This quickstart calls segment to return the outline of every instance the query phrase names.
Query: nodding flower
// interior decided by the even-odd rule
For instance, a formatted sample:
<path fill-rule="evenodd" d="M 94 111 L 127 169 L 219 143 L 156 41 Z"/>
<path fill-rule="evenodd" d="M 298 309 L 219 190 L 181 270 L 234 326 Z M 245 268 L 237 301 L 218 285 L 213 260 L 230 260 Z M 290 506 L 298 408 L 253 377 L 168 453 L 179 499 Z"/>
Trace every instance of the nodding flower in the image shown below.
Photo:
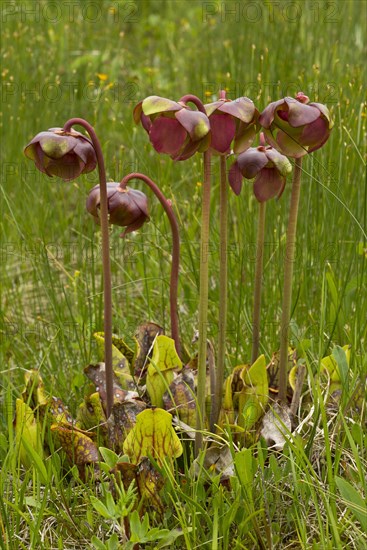
<path fill-rule="evenodd" d="M 109 218 L 110 224 L 121 226 L 127 229 L 120 235 L 123 237 L 127 234 L 140 228 L 145 222 L 149 220 L 148 205 L 147 197 L 143 192 L 126 187 L 122 189 L 119 183 L 113 182 L 107 182 L 107 195 Z M 100 193 L 100 186 L 96 185 L 89 193 L 86 203 L 86 209 L 94 218 L 97 223 L 99 223 Z"/>
<path fill-rule="evenodd" d="M 249 148 L 252 144 L 259 128 L 258 122 L 259 113 L 251 99 L 243 97 L 231 101 L 225 97 L 225 91 L 221 91 L 219 99 L 212 103 L 204 105 L 207 114 L 209 118 L 211 133 L 211 139 L 210 150 L 215 154 L 227 155 L 230 152 L 232 141 L 234 153 L 239 154 Z"/>
<path fill-rule="evenodd" d="M 96 168 L 97 162 L 96 154 L 94 148 L 90 139 L 84 135 L 71 129 L 67 132 L 60 128 L 52 128 L 36 135 L 24 149 L 24 154 L 33 161 L 38 169 L 49 176 L 57 176 L 61 178 L 65 181 L 70 181 L 84 174 L 92 171 Z"/>
<path fill-rule="evenodd" d="M 290 173 L 292 169 L 291 163 L 286 157 L 270 146 L 266 147 L 262 145 L 256 148 L 249 148 L 238 156 L 236 161 L 232 165 L 229 171 L 229 182 L 234 192 L 238 195 L 242 191 L 242 178 L 251 179 L 255 178 L 254 183 L 254 192 L 256 199 L 260 202 L 264 202 L 274 197 L 279 198 L 283 192 L 286 182 L 286 175 Z"/>
<path fill-rule="evenodd" d="M 260 115 L 259 122 L 263 128 L 266 139 L 268 143 L 282 153 L 290 157 L 299 158 L 318 149 L 323 146 L 328 139 L 333 125 L 329 111 L 325 105 L 318 103 L 309 103 L 309 98 L 300 91 L 295 98 L 288 97 L 269 104 Z"/>
<path fill-rule="evenodd" d="M 204 113 L 190 108 L 185 103 L 177 102 L 157 96 L 150 96 L 145 99 L 136 105 L 133 116 L 136 123 L 141 122 L 144 129 L 145 129 L 154 148 L 159 153 L 169 154 L 173 160 L 186 160 L 192 156 L 197 152 L 203 152 L 209 148 L 211 136 L 209 119 Z"/>

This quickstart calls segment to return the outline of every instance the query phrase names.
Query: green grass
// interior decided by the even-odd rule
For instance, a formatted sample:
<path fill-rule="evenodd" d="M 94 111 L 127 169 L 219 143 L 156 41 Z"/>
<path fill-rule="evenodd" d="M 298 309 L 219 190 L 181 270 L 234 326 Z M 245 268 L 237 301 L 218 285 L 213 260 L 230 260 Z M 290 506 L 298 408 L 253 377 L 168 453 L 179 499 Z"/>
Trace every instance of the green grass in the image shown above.
<path fill-rule="evenodd" d="M 133 126 L 132 109 L 138 101 L 151 93 L 176 99 L 189 92 L 210 101 L 219 88 L 227 87 L 230 99 L 247 94 L 261 111 L 269 102 L 301 90 L 330 108 L 336 125 L 326 146 L 304 160 L 293 297 L 292 342 L 308 339 L 307 361 L 309 392 L 304 398 L 308 415 L 299 434 L 279 456 L 256 445 L 251 451 L 256 459 L 251 500 L 237 475 L 224 487 L 204 469 L 196 479 L 189 464 L 181 464 L 182 478 L 169 481 L 164 492 L 165 513 L 161 523 L 152 516 L 149 524 L 169 529 L 187 529 L 170 548 L 242 549 L 264 547 L 304 549 L 365 548 L 367 540 L 351 498 L 336 480 L 343 477 L 359 495 L 366 496 L 366 416 L 364 399 L 358 411 L 336 410 L 333 417 L 325 406 L 317 375 L 320 360 L 335 344 L 352 346 L 348 396 L 360 385 L 362 393 L 367 373 L 367 294 L 366 290 L 367 188 L 365 177 L 365 147 L 366 117 L 363 74 L 366 1 L 306 2 L 215 2 L 150 0 L 89 2 L 56 2 L 22 0 L 2 2 L 1 209 L 1 242 L 0 497 L 2 548 L 91 548 L 92 534 L 106 542 L 117 528 L 92 507 L 91 495 L 103 499 L 103 489 L 62 470 L 57 452 L 45 461 L 46 480 L 35 466 L 25 473 L 17 463 L 12 422 L 16 397 L 22 392 L 25 369 L 40 368 L 47 390 L 61 397 L 74 414 L 86 387 L 82 368 L 97 357 L 91 334 L 102 329 L 102 297 L 99 232 L 85 212 L 85 195 L 97 181 L 95 172 L 68 184 L 39 174 L 21 150 L 38 131 L 61 125 L 71 116 L 85 117 L 95 128 L 103 146 L 109 179 L 119 181 L 127 172 L 138 170 L 151 176 L 172 201 L 181 224 L 182 262 L 179 294 L 182 339 L 189 351 L 197 318 L 200 201 L 202 161 L 199 156 L 178 164 L 154 152 L 143 129 Z M 138 324 L 149 319 L 169 328 L 168 294 L 170 241 L 169 226 L 158 203 L 150 196 L 151 222 L 122 242 L 116 229 L 111 232 L 114 314 L 114 331 L 130 341 Z M 230 196 L 229 251 L 229 309 L 227 370 L 250 360 L 255 235 L 258 209 L 250 187 L 245 185 L 240 197 Z M 285 231 L 290 191 L 289 182 L 281 200 L 267 205 L 267 216 L 261 346 L 268 360 L 278 347 Z M 219 162 L 213 162 L 213 180 L 210 267 L 209 338 L 216 344 L 218 325 L 218 239 Z"/>

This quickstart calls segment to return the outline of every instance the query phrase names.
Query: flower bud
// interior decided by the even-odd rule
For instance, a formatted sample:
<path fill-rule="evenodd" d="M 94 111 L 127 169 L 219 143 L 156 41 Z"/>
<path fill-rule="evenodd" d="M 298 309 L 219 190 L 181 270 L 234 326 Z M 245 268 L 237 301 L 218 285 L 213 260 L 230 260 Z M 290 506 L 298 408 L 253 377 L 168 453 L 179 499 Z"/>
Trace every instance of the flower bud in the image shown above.
<path fill-rule="evenodd" d="M 85 173 L 93 171 L 97 164 L 96 154 L 93 146 L 91 140 L 84 135 L 71 129 L 67 132 L 60 128 L 52 128 L 46 131 L 37 134 L 25 148 L 24 152 L 27 157 L 34 161 L 37 168 L 42 172 L 51 177 L 56 175 L 66 181 L 70 181 Z"/>
<path fill-rule="evenodd" d="M 260 116 L 259 121 L 263 128 L 267 142 L 283 154 L 295 158 L 299 158 L 322 147 L 329 137 L 333 124 L 327 107 L 319 103 L 309 103 L 309 98 L 300 91 L 295 98 L 288 97 L 269 104 L 265 109 Z"/>
<path fill-rule="evenodd" d="M 126 234 L 138 229 L 149 219 L 147 196 L 139 190 L 134 190 L 130 188 L 121 188 L 119 183 L 113 182 L 107 182 L 107 195 L 109 219 L 111 224 L 121 226 L 127 228 L 120 236 L 125 236 Z M 100 186 L 96 185 L 89 193 L 86 203 L 86 209 L 94 218 L 97 223 L 99 223 L 100 193 Z"/>

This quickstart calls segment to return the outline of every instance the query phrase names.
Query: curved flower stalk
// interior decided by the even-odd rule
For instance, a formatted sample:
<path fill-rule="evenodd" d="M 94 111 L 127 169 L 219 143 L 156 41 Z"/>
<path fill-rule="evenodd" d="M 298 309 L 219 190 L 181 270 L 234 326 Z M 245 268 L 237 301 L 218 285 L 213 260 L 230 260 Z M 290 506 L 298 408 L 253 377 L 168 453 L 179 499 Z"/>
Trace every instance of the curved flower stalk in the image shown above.
<path fill-rule="evenodd" d="M 197 152 L 203 152 L 208 148 L 210 141 L 210 125 L 204 109 L 196 111 L 191 109 L 181 100 L 177 102 L 157 96 L 149 96 L 135 106 L 133 115 L 136 123 L 141 122 L 143 127 L 147 132 L 150 140 L 155 150 L 159 153 L 169 154 L 173 160 L 186 160 L 192 156 Z"/>
<path fill-rule="evenodd" d="M 287 158 L 271 147 L 265 147 L 265 141 L 262 133 L 260 137 L 261 145 L 256 148 L 251 148 L 239 155 L 229 172 L 229 180 L 232 188 L 236 194 L 240 193 L 242 186 L 242 178 L 251 179 L 255 178 L 253 186 L 255 196 L 259 204 L 259 212 L 257 236 L 255 277 L 253 314 L 252 345 L 252 354 L 251 365 L 255 362 L 259 355 L 260 333 L 261 291 L 263 272 L 263 256 L 265 229 L 266 201 L 274 197 L 279 198 L 285 189 L 286 177 L 292 170 L 291 164 Z"/>
<path fill-rule="evenodd" d="M 282 153 L 295 158 L 295 166 L 293 179 L 286 239 L 286 251 L 284 265 L 284 277 L 280 345 L 279 380 L 279 392 L 278 396 L 280 401 L 286 402 L 288 347 L 288 338 L 291 308 L 293 272 L 297 222 L 300 192 L 302 164 L 302 157 L 308 153 L 315 151 L 324 145 L 329 137 L 333 124 L 327 107 L 318 103 L 309 103 L 309 98 L 300 91 L 295 98 L 286 97 L 267 106 L 260 116 L 259 121 L 264 129 L 266 140 Z"/>
<path fill-rule="evenodd" d="M 151 189 L 162 205 L 168 217 L 171 228 L 172 236 L 172 259 L 170 285 L 170 305 L 171 331 L 172 337 L 175 343 L 176 351 L 180 357 L 181 351 L 181 347 L 179 333 L 178 310 L 177 302 L 179 269 L 180 261 L 180 241 L 178 223 L 170 202 L 163 194 L 155 183 L 146 175 L 139 173 L 130 173 L 123 178 L 119 185 L 119 192 L 131 191 L 126 187 L 130 180 L 135 179 L 141 180 Z M 126 229 L 125 233 L 130 231 Z M 135 193 L 139 193 L 137 190 Z"/>
<path fill-rule="evenodd" d="M 107 419 L 110 415 L 113 403 L 112 339 L 112 315 L 111 282 L 109 245 L 106 174 L 101 146 L 93 127 L 86 120 L 79 118 L 72 118 L 66 122 L 62 129 L 56 128 L 38 134 L 25 148 L 24 152 L 26 156 L 34 161 L 38 169 L 50 176 L 56 175 L 67 181 L 74 179 L 81 174 L 89 172 L 98 165 L 101 194 L 100 202 L 101 208 L 102 254 L 104 295 L 104 320 L 107 405 Z M 79 125 L 85 128 L 89 134 L 90 139 L 72 129 L 72 125 Z"/>
<path fill-rule="evenodd" d="M 239 153 L 251 146 L 259 127 L 258 122 L 259 113 L 254 104 L 250 99 L 243 97 L 233 100 L 226 99 L 226 92 L 221 90 L 217 101 L 204 106 L 209 119 L 211 130 L 211 138 L 210 151 L 215 155 L 220 155 L 220 246 L 219 259 L 220 263 L 219 284 L 219 316 L 218 349 L 215 394 L 212 404 L 210 424 L 211 431 L 215 432 L 215 425 L 218 421 L 222 400 L 225 364 L 225 344 L 227 321 L 227 299 L 228 245 L 228 198 L 226 156 L 230 153 L 232 142 L 235 153 Z"/>

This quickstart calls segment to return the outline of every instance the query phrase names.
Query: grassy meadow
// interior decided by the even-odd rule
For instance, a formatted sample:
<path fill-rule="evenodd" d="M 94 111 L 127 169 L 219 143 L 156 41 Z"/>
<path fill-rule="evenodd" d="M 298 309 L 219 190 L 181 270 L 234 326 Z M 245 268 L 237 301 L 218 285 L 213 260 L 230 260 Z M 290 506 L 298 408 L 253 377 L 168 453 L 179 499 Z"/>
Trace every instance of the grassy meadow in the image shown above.
<path fill-rule="evenodd" d="M 61 126 L 71 117 L 84 117 L 94 126 L 103 148 L 109 181 L 120 181 L 129 171 L 148 173 L 172 202 L 179 221 L 182 242 L 179 299 L 181 337 L 189 354 L 196 351 L 192 341 L 197 324 L 202 173 L 201 155 L 177 164 L 154 151 L 143 129 L 133 123 L 132 111 L 137 102 L 151 94 L 176 99 L 190 92 L 210 103 L 222 87 L 230 99 L 247 95 L 261 112 L 269 102 L 300 91 L 329 107 L 335 124 L 327 145 L 304 159 L 294 274 L 291 344 L 304 343 L 307 385 L 302 429 L 280 454 L 265 448 L 259 440 L 251 449 L 252 474 L 235 476 L 223 486 L 218 476 L 200 466 L 194 476 L 189 454 L 179 464 L 180 474 L 169 477 L 162 493 L 164 516 L 150 515 L 149 536 L 134 541 L 142 548 L 203 549 L 364 549 L 367 545 L 365 500 L 367 485 L 367 447 L 365 386 L 367 371 L 367 221 L 365 73 L 366 4 L 364 0 L 252 2 L 244 1 L 122 0 L 10 0 L 1 2 L 2 32 L 1 69 L 1 162 L 0 471 L 0 546 L 5 549 L 133 548 L 121 539 L 121 520 L 127 505 L 107 518 L 97 511 L 93 498 L 106 503 L 109 482 L 83 482 L 74 469 L 62 469 L 58 453 L 24 471 L 14 451 L 14 402 L 23 390 L 25 370 L 40 369 L 47 391 L 60 397 L 74 415 L 88 384 L 82 368 L 98 358 L 92 333 L 103 329 L 103 312 L 99 230 L 84 208 L 89 189 L 99 182 L 96 171 L 68 183 L 42 175 L 23 154 L 23 148 L 39 131 Z M 111 228 L 111 240 L 114 332 L 130 343 L 137 326 L 148 319 L 164 326 L 169 334 L 169 285 L 171 242 L 169 225 L 158 202 L 148 191 L 151 221 L 122 241 L 119 228 Z M 229 196 L 229 306 L 226 359 L 227 371 L 250 361 L 257 208 L 251 184 L 244 183 L 240 197 Z M 261 331 L 261 350 L 268 361 L 279 346 L 283 269 L 290 191 L 290 177 L 282 198 L 267 204 Z M 212 158 L 212 174 L 209 312 L 208 336 L 215 348 L 218 334 L 219 212 L 219 160 Z M 334 346 L 352 346 L 344 407 L 329 408 L 319 382 L 320 359 L 331 353 Z"/>

